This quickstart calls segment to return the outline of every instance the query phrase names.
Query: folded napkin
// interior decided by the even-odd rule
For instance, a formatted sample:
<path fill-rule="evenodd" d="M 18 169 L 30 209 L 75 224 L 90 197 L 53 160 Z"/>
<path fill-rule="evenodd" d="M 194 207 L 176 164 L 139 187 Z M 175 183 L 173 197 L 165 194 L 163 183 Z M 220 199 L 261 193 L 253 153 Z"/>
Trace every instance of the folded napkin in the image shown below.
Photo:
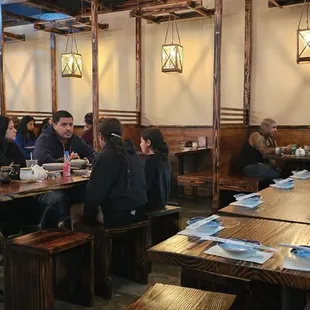
<path fill-rule="evenodd" d="M 303 271 L 310 271 L 310 259 L 300 258 L 291 257 L 287 257 L 284 259 L 283 268 L 286 269 L 296 270 Z"/>
<path fill-rule="evenodd" d="M 217 226 L 219 227 L 209 228 L 211 229 L 207 231 L 209 232 L 199 232 L 195 230 L 187 229 L 184 230 L 177 233 L 177 234 L 181 235 L 190 236 L 201 238 L 205 238 L 203 237 L 213 235 L 216 233 L 224 229 L 226 227 L 222 226 Z"/>
<path fill-rule="evenodd" d="M 273 255 L 273 253 L 258 251 L 252 254 L 247 254 L 249 253 L 243 254 L 239 254 L 229 253 L 217 245 L 211 247 L 203 253 L 218 256 L 231 259 L 244 261 L 256 263 L 261 264 L 263 264 L 270 259 Z"/>
<path fill-rule="evenodd" d="M 33 174 L 35 179 L 39 180 L 43 180 L 47 178 L 48 177 L 48 173 L 47 172 L 44 168 L 37 165 L 34 165 L 32 168 Z"/>
<path fill-rule="evenodd" d="M 257 207 L 258 206 L 264 202 L 262 200 L 254 201 L 256 200 L 244 199 L 246 200 L 243 200 L 239 201 L 241 200 L 231 203 L 230 204 L 230 205 L 243 207 L 252 209 L 253 208 Z"/>

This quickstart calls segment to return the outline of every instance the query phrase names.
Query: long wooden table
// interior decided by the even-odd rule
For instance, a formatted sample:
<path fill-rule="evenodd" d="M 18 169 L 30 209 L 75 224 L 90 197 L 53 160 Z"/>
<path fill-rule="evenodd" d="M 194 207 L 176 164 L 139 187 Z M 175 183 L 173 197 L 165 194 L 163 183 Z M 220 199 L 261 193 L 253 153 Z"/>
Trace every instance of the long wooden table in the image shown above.
<path fill-rule="evenodd" d="M 261 191 L 260 193 L 264 202 L 264 203 L 254 209 L 252 209 L 231 205 L 219 210 L 218 214 L 228 215 L 232 215 L 249 217 L 282 221 L 296 223 L 310 224 L 310 208 L 309 204 L 310 200 L 310 180 L 296 180 L 294 189 L 288 190 L 283 190 L 270 187 Z"/>
<path fill-rule="evenodd" d="M 56 190 L 65 189 L 85 183 L 88 181 L 88 178 L 84 178 L 79 176 L 73 176 L 69 177 L 64 177 L 52 179 L 46 179 L 46 180 L 29 183 L 22 181 L 12 181 L 8 184 L 2 184 L 0 187 L 0 202 L 13 200 L 14 199 L 21 198 L 29 196 L 33 196 L 45 193 L 51 191 Z"/>
<path fill-rule="evenodd" d="M 205 254 L 204 251 L 214 244 L 212 241 L 202 241 L 197 238 L 178 235 L 172 237 L 148 250 L 148 258 L 150 262 L 160 263 L 174 265 L 189 269 L 194 269 L 200 271 L 204 271 L 227 276 L 232 276 L 250 280 L 253 280 L 306 290 L 310 290 L 310 272 L 305 272 L 281 269 L 283 262 L 283 258 L 290 255 L 288 248 L 279 248 L 279 252 L 275 253 L 272 258 L 262 265 Z M 227 228 L 219 232 L 217 236 L 226 238 L 230 237 L 261 241 L 265 245 L 276 247 L 280 242 L 306 245 L 310 245 L 310 227 L 309 225 L 240 217 L 220 217 Z"/>

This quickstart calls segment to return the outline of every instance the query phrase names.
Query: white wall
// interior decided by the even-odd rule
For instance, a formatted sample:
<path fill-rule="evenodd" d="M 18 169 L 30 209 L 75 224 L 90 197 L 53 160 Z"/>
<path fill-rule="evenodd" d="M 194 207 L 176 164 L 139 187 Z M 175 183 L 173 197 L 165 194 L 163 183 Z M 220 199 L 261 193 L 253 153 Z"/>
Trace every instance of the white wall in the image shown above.
<path fill-rule="evenodd" d="M 184 47 L 184 74 L 166 74 L 161 72 L 161 45 L 164 40 L 167 24 L 155 25 L 142 22 L 143 84 L 142 98 L 143 102 L 143 123 L 165 125 L 212 125 L 213 31 L 213 18 L 207 18 L 201 20 L 185 21 L 178 23 L 182 43 Z M 251 124 L 257 124 L 265 117 L 273 117 L 281 124 L 309 125 L 310 119 L 308 98 L 310 94 L 310 65 L 296 65 L 296 29 L 301 10 L 300 6 L 281 9 L 268 9 L 267 0 L 253 0 L 253 54 Z M 7 105 L 8 109 L 22 110 L 50 110 L 51 104 L 50 62 L 49 49 L 49 34 L 32 30 L 31 26 L 10 28 L 10 32 L 25 33 L 28 41 L 6 44 L 4 54 L 5 62 Z M 101 15 L 99 21 L 110 24 L 110 31 L 100 33 L 99 49 L 100 107 L 110 109 L 135 110 L 135 20 L 129 17 L 129 12 Z M 244 52 L 244 0 L 224 0 L 222 51 L 222 106 L 239 107 L 243 106 Z M 65 49 L 66 37 L 57 36 L 58 70 L 58 103 L 60 109 L 67 109 L 73 113 L 77 124 L 82 124 L 83 115 L 91 110 L 91 34 L 81 34 L 76 36 L 79 50 L 83 55 L 83 79 L 61 79 L 60 55 Z M 205 0 L 206 5 L 212 8 L 214 0 Z"/>

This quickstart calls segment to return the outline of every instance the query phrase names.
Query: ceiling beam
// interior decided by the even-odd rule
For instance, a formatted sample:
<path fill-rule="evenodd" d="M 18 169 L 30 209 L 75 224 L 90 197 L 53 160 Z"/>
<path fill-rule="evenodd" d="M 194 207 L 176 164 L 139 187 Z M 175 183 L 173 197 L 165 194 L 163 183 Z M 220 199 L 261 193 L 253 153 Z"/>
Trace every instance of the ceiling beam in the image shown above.
<path fill-rule="evenodd" d="M 43 24 L 38 23 L 34 23 L 34 28 L 38 30 L 42 30 L 47 32 L 54 33 L 61 35 L 67 35 L 68 33 L 68 31 L 55 28 L 56 27 L 48 26 L 47 27 Z"/>
<path fill-rule="evenodd" d="M 38 19 L 22 15 L 15 13 L 14 13 L 7 11 L 3 11 L 3 14 L 8 17 L 23 21 L 27 22 L 32 23 L 39 21 L 41 20 L 39 19 Z"/>
<path fill-rule="evenodd" d="M 75 13 L 71 11 L 70 11 L 65 8 L 55 5 L 52 4 L 42 0 L 28 0 L 27 5 L 37 7 L 35 8 L 40 8 L 44 10 L 48 10 L 53 12 L 65 14 L 71 16 Z"/>
<path fill-rule="evenodd" d="M 12 4 L 26 2 L 29 0 L 0 0 L 0 4 Z"/>
<path fill-rule="evenodd" d="M 25 35 L 21 35 L 7 32 L 4 32 L 4 35 L 5 39 L 10 39 L 20 41 L 25 41 Z"/>
<path fill-rule="evenodd" d="M 282 8 L 282 6 L 278 4 L 276 0 L 269 0 L 269 6 L 270 4 L 270 3 L 275 6 L 281 8 Z"/>

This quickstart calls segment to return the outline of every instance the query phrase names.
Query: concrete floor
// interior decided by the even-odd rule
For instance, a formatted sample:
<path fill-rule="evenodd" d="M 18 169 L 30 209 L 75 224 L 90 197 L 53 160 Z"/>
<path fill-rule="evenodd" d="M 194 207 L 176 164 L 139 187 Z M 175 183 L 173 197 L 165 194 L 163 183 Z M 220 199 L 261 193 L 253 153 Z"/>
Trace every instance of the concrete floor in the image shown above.
<path fill-rule="evenodd" d="M 83 307 L 58 301 L 55 301 L 54 310 L 75 310 L 92 309 L 97 310 L 101 309 L 112 310 L 119 310 L 126 309 L 130 304 L 141 296 L 151 284 L 159 283 L 179 285 L 180 281 L 180 277 L 179 276 L 180 272 L 178 267 L 157 264 L 153 264 L 152 273 L 149 274 L 149 284 L 144 286 L 134 283 L 122 278 L 116 277 L 112 277 L 113 289 L 113 298 L 109 301 L 95 297 L 95 304 L 93 308 Z M 206 216 L 211 214 L 211 199 L 200 199 L 198 200 L 183 200 L 179 202 L 182 208 L 182 221 L 181 226 L 184 228 L 188 219 L 196 216 Z M 0 269 L 0 288 L 3 288 L 3 270 Z M 0 304 L 0 310 L 3 310 L 3 304 Z"/>

